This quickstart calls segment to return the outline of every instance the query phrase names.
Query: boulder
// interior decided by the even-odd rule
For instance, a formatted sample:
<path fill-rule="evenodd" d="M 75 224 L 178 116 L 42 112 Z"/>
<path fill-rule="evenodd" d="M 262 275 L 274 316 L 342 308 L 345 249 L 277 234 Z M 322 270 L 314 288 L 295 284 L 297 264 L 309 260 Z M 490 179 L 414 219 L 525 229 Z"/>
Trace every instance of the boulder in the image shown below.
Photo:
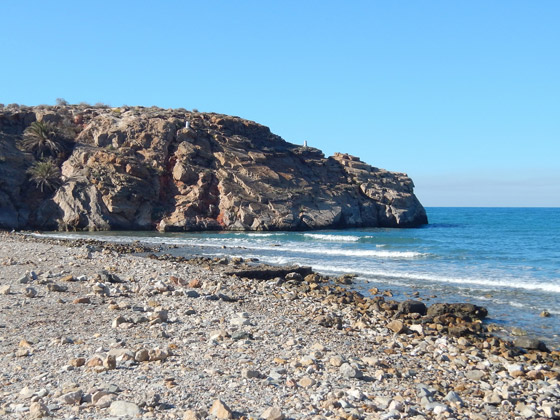
<path fill-rule="evenodd" d="M 486 308 L 472 304 L 466 303 L 437 303 L 430 306 L 427 311 L 427 316 L 432 317 L 450 315 L 461 318 L 479 319 L 483 319 L 489 314 Z"/>
<path fill-rule="evenodd" d="M 413 313 L 417 313 L 424 316 L 427 312 L 427 307 L 423 302 L 411 300 L 408 300 L 400 303 L 399 302 L 398 311 L 407 314 Z"/>
<path fill-rule="evenodd" d="M 521 337 L 514 340 L 514 345 L 521 348 L 529 350 L 537 350 L 541 351 L 548 352 L 549 350 L 544 342 L 535 338 Z"/>

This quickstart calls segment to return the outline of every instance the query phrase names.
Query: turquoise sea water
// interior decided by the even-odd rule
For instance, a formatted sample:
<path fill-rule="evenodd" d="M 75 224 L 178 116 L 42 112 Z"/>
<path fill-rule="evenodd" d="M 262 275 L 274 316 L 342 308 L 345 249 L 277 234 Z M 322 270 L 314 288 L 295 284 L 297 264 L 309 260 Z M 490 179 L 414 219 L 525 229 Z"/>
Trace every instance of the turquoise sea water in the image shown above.
<path fill-rule="evenodd" d="M 245 233 L 238 232 L 216 233 L 168 233 L 109 232 L 93 234 L 99 238 L 127 241 L 139 240 L 178 245 L 174 254 L 194 254 L 211 256 L 232 255 L 278 264 L 293 263 L 312 266 L 316 271 L 327 274 L 358 273 L 353 287 L 365 293 L 372 287 L 392 290 L 396 299 L 406 299 L 416 290 L 427 304 L 434 302 L 471 302 L 488 307 L 491 321 L 507 327 L 519 326 L 530 334 L 543 338 L 555 349 L 560 343 L 560 208 L 427 208 L 430 225 L 416 229 L 353 229 L 334 231 Z M 542 319 L 539 315 L 542 310 L 550 311 L 551 317 Z"/>

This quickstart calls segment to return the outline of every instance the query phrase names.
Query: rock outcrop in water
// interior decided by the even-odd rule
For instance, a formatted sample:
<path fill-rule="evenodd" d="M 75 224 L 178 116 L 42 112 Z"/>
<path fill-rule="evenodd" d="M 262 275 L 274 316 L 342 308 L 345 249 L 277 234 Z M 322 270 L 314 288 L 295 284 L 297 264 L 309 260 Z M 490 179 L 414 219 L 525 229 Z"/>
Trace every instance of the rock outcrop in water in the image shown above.
<path fill-rule="evenodd" d="M 354 227 L 414 227 L 427 223 L 426 212 L 413 192 L 413 182 L 407 175 L 375 168 L 346 153 L 326 158 L 319 149 L 294 145 L 271 133 L 267 127 L 240 118 L 218 114 L 136 107 L 45 106 L 35 107 L 8 106 L 0 109 L 0 228 L 66 229 L 70 230 L 157 229 L 164 231 L 203 230 L 289 230 Z M 51 131 L 45 135 L 65 137 L 65 146 L 38 156 L 21 146 L 24 133 L 35 120 L 47 124 Z M 37 178 L 30 179 L 29 170 L 40 158 L 51 157 L 50 163 L 60 167 L 60 176 L 51 173 L 41 192 Z"/>

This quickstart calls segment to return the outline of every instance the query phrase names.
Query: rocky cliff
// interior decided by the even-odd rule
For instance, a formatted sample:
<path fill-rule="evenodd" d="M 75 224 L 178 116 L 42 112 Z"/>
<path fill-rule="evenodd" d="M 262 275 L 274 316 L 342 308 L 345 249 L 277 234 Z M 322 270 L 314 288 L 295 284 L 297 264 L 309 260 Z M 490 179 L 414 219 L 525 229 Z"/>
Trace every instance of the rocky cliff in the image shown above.
<path fill-rule="evenodd" d="M 425 211 L 413 193 L 413 181 L 406 175 L 372 167 L 349 155 L 339 154 L 326 158 L 320 150 L 288 143 L 264 126 L 240 118 L 218 114 L 136 107 L 75 106 L 0 107 L 0 228 L 54 230 L 158 229 L 162 231 L 207 230 L 288 230 L 353 227 L 413 227 L 428 223 Z"/>

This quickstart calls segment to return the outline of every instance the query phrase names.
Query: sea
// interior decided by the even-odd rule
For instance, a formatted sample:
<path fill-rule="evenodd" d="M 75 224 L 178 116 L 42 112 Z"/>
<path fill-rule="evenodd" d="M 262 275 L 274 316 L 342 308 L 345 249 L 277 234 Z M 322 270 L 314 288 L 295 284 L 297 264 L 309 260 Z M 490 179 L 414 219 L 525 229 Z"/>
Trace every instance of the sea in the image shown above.
<path fill-rule="evenodd" d="M 508 337 L 514 327 L 523 330 L 530 336 L 542 339 L 552 349 L 560 349 L 560 208 L 464 208 L 432 207 L 427 209 L 429 224 L 419 228 L 404 229 L 386 228 L 366 228 L 296 232 L 219 232 L 185 233 L 129 232 L 64 233 L 56 235 L 67 237 L 94 237 L 98 239 L 125 242 L 141 241 L 153 244 L 174 245 L 170 252 L 176 255 L 190 256 L 195 255 L 215 257 L 235 256 L 273 264 L 296 264 L 310 266 L 316 271 L 326 275 L 357 274 L 351 287 L 368 296 L 372 288 L 391 291 L 395 300 L 419 299 L 428 304 L 439 302 L 469 302 L 486 307 L 490 313 L 487 322 L 497 324 Z M 549 317 L 540 316 L 543 311 L 549 312 Z"/>

